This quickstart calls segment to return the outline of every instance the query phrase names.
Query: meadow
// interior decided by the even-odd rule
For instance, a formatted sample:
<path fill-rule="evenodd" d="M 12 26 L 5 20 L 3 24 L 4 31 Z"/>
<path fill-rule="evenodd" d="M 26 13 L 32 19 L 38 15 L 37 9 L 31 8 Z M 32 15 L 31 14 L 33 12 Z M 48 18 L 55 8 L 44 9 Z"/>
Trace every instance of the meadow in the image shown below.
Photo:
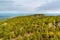
<path fill-rule="evenodd" d="M 11 18 L 10 18 L 1 22 L 0 23 L 0 40 L 60 40 L 60 16 L 46 16 L 42 14 L 37 14 L 33 15 L 23 16 L 19 16 Z"/>

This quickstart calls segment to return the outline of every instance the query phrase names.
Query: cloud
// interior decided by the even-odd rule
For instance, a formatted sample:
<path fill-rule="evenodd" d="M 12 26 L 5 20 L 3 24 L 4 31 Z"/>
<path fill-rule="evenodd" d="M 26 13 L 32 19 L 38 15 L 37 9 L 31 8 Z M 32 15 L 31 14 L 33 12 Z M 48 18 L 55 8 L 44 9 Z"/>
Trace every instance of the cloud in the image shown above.
<path fill-rule="evenodd" d="M 50 11 L 53 10 L 51 11 L 55 10 L 53 11 L 57 10 L 55 11 L 60 10 L 60 0 L 57 0 L 51 3 L 49 3 L 47 4 L 36 8 L 37 11 Z"/>
<path fill-rule="evenodd" d="M 23 5 L 17 5 L 19 6 L 15 5 L 15 2 L 11 0 L 0 0 L 0 11 L 15 11 L 21 9 L 21 6 Z M 18 7 L 19 7 L 19 8 L 18 9 Z"/>
<path fill-rule="evenodd" d="M 0 0 L 0 11 L 4 11 L 9 9 L 9 10 L 13 9 L 13 1 L 4 0 L 6 1 L 2 0 Z"/>
<path fill-rule="evenodd" d="M 39 10 L 45 10 L 45 7 L 49 5 L 50 6 L 52 5 L 46 3 L 51 3 L 56 0 L 0 0 L 0 11 L 13 11 L 26 12 L 35 12 L 35 9 L 36 7 L 38 11 Z M 44 5 L 45 5 L 45 6 L 44 7 Z M 39 8 L 37 8 L 37 7 L 38 7 Z M 48 8 L 49 8 L 49 7 L 48 6 Z M 47 9 L 47 8 L 46 7 L 46 9 Z"/>

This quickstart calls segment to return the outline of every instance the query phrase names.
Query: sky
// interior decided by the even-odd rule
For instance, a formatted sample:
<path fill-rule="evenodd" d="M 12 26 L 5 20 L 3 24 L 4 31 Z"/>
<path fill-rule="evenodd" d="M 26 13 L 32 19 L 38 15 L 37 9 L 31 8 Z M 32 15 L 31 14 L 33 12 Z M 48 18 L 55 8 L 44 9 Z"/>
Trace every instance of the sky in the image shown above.
<path fill-rule="evenodd" d="M 0 0 L 0 13 L 60 13 L 60 0 Z"/>

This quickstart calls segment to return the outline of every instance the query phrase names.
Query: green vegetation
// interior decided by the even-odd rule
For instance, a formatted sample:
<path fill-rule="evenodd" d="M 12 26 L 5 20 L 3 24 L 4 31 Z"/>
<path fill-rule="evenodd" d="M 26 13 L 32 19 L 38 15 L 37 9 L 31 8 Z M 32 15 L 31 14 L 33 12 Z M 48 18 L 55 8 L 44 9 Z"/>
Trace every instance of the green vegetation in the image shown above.
<path fill-rule="evenodd" d="M 8 19 L 4 21 L 0 22 L 0 40 L 60 40 L 60 16 L 45 16 L 42 14 L 35 14 L 37 15 L 24 16 L 20 16 Z"/>

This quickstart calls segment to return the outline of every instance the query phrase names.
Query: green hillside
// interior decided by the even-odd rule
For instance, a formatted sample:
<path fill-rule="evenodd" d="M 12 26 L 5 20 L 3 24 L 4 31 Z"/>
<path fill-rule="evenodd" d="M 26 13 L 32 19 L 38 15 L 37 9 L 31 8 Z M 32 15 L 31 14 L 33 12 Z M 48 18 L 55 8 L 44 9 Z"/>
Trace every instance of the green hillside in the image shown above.
<path fill-rule="evenodd" d="M 0 39 L 3 40 L 60 40 L 60 16 L 46 16 L 42 14 L 37 14 L 33 15 L 25 16 L 20 16 L 8 19 L 4 21 L 0 22 Z"/>

